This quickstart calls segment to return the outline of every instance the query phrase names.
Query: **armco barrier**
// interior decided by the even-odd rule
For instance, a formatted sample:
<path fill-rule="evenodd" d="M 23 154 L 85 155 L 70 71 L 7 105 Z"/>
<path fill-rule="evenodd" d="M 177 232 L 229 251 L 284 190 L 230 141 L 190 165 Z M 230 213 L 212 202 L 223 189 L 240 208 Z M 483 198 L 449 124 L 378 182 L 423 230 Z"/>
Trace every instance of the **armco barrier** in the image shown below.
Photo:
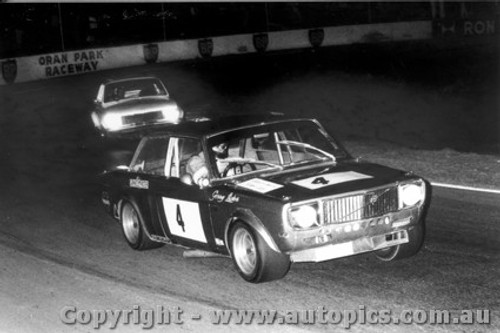
<path fill-rule="evenodd" d="M 371 43 L 428 39 L 432 38 L 432 21 L 417 21 L 415 22 L 406 22 L 329 27 L 275 32 L 262 32 L 258 33 L 173 41 L 119 47 L 90 49 L 39 55 L 0 60 L 2 72 L 0 80 L 0 85 L 18 82 L 23 82 L 84 73 L 108 69 L 124 67 L 156 62 L 166 62 L 218 56 L 308 48 L 315 47 L 344 45 L 358 43 Z"/>

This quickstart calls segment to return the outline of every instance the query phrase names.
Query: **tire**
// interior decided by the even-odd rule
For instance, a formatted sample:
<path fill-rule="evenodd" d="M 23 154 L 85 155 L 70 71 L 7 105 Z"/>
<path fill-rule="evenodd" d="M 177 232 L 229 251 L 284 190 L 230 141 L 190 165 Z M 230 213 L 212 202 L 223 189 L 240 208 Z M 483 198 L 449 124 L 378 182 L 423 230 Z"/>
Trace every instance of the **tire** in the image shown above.
<path fill-rule="evenodd" d="M 389 262 L 390 261 L 397 260 L 410 257 L 416 254 L 421 248 L 423 244 L 425 235 L 425 228 L 423 224 L 419 224 L 408 231 L 410 243 L 402 244 L 379 250 L 374 252 L 378 259 Z"/>
<path fill-rule="evenodd" d="M 231 255 L 235 266 L 240 276 L 248 282 L 257 283 L 266 282 L 279 279 L 285 276 L 289 270 L 291 262 L 288 256 L 274 251 L 267 244 L 253 229 L 243 222 L 237 221 L 231 229 L 229 238 Z"/>
<path fill-rule="evenodd" d="M 132 201 L 125 200 L 121 207 L 120 220 L 124 237 L 130 247 L 135 250 L 145 250 L 163 246 L 164 244 L 153 241 L 148 237 L 144 231 L 144 220 L 137 206 Z"/>

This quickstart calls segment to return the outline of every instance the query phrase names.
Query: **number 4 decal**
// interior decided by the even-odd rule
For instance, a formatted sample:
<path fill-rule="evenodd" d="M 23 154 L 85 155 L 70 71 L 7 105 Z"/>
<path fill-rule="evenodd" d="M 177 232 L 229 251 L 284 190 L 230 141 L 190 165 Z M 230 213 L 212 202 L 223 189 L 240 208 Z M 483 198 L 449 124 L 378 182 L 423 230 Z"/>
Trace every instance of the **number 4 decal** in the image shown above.
<path fill-rule="evenodd" d="M 207 241 L 204 230 L 201 217 L 199 204 L 197 202 L 181 200 L 164 197 L 162 199 L 165 216 L 170 232 L 173 235 L 193 240 L 204 243 L 207 243 Z"/>
<path fill-rule="evenodd" d="M 330 182 L 323 177 L 318 177 L 314 179 L 311 183 L 312 184 L 316 184 L 314 185 L 319 184 L 326 185 Z"/>
<path fill-rule="evenodd" d="M 185 232 L 185 224 L 182 218 L 181 209 L 180 211 L 180 206 L 181 205 L 177 204 L 176 215 L 176 219 L 179 226 L 181 226 L 183 232 Z"/>

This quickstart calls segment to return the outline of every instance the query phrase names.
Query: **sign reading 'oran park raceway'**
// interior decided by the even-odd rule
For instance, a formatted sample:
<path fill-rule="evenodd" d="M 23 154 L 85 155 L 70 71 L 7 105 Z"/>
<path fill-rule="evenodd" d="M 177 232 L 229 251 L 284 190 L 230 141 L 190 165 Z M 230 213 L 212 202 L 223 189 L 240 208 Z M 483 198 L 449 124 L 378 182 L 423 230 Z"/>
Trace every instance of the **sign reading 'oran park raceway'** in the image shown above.
<path fill-rule="evenodd" d="M 70 53 L 63 53 L 39 56 L 37 63 L 45 68 L 45 77 L 51 77 L 75 74 L 94 71 L 98 70 L 99 60 L 104 59 L 103 50 L 92 50 L 88 51 L 81 51 Z"/>

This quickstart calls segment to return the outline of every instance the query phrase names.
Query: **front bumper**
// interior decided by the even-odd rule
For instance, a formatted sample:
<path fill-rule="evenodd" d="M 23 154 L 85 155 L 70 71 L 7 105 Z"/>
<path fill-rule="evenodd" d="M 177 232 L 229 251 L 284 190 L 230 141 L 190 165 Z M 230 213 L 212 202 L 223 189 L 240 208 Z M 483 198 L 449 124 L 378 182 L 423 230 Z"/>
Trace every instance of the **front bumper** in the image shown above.
<path fill-rule="evenodd" d="M 348 242 L 333 244 L 329 244 L 319 247 L 289 253 L 292 262 L 319 262 L 362 253 L 374 251 L 389 247 L 407 243 L 410 241 L 407 230 L 397 230 L 381 235 L 359 238 Z"/>

